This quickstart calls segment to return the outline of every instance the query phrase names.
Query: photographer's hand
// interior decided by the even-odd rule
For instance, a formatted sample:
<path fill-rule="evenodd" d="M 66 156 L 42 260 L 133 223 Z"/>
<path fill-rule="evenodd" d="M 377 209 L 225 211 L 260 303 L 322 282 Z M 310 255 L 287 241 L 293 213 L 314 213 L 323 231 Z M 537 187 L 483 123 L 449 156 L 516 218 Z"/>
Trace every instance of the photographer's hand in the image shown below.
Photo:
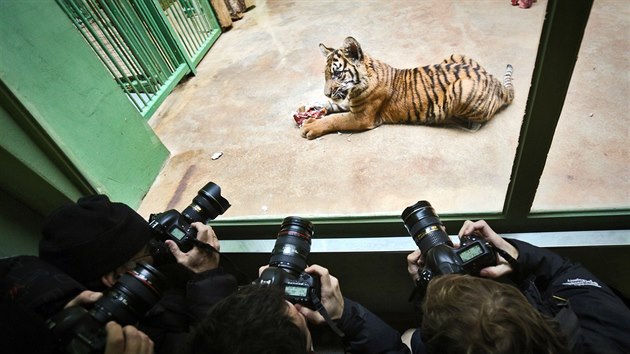
<path fill-rule="evenodd" d="M 421 251 L 418 249 L 411 253 L 407 257 L 407 266 L 408 272 L 414 283 L 414 285 L 419 278 L 419 269 L 423 267 L 421 259 Z"/>
<path fill-rule="evenodd" d="M 319 276 L 321 287 L 321 301 L 332 320 L 340 319 L 343 313 L 344 307 L 344 299 L 341 293 L 338 279 L 330 274 L 327 269 L 318 265 L 311 265 L 305 269 L 305 272 Z M 325 320 L 321 314 L 306 307 L 298 305 L 295 306 L 301 314 L 306 317 L 307 320 L 313 323 L 320 324 L 325 323 Z"/>
<path fill-rule="evenodd" d="M 490 228 L 486 221 L 480 220 L 475 222 L 468 220 L 464 222 L 464 223 L 458 234 L 460 238 L 465 235 L 469 235 L 475 232 L 488 242 L 497 248 L 506 252 L 515 259 L 518 259 L 518 250 Z M 511 266 L 507 261 L 507 260 L 499 255 L 498 258 L 498 264 L 495 266 L 483 268 L 480 272 L 481 276 L 492 278 L 496 278 L 514 272 Z"/>
<path fill-rule="evenodd" d="M 195 222 L 190 224 L 197 229 L 197 241 L 211 245 L 217 252 L 210 253 L 206 250 L 200 249 L 196 246 L 186 253 L 182 252 L 174 241 L 170 240 L 165 241 L 170 250 L 177 260 L 177 262 L 183 265 L 195 273 L 199 273 L 218 268 L 220 256 L 218 252 L 220 249 L 220 243 L 213 229 L 209 226 L 199 222 Z"/>
<path fill-rule="evenodd" d="M 154 353 L 154 344 L 145 333 L 140 331 L 133 326 L 126 326 L 123 328 L 116 322 L 111 321 L 106 324 L 107 337 L 106 342 L 105 354 L 150 354 Z"/>
<path fill-rule="evenodd" d="M 105 354 L 152 354 L 154 345 L 147 335 L 132 326 L 127 326 L 123 328 L 116 322 L 111 321 L 106 324 L 107 337 L 106 341 Z M 86 290 L 82 292 L 66 304 L 63 308 L 68 308 L 74 306 L 86 306 L 94 303 L 103 296 L 103 293 Z"/>
<path fill-rule="evenodd" d="M 96 292 L 85 290 L 78 295 L 67 303 L 64 308 L 75 306 L 83 306 L 90 305 L 94 303 L 104 295 L 100 292 Z"/>
<path fill-rule="evenodd" d="M 259 266 L 258 276 L 259 274 L 259 278 L 260 276 L 265 269 L 269 267 L 268 263 L 267 265 L 264 265 L 260 267 Z"/>

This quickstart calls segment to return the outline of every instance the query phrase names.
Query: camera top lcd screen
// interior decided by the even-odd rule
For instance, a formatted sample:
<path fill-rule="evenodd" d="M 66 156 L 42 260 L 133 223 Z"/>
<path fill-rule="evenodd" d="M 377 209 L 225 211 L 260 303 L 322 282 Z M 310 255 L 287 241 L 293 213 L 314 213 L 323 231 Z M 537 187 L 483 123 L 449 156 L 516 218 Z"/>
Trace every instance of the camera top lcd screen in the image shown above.
<path fill-rule="evenodd" d="M 463 262 L 465 263 L 478 256 L 482 254 L 483 254 L 483 250 L 481 246 L 477 243 L 474 243 L 462 250 L 458 254 Z"/>
<path fill-rule="evenodd" d="M 180 240 L 185 236 L 185 232 L 180 229 L 176 227 L 173 227 L 170 232 L 171 235 L 175 238 L 179 240 Z"/>
<path fill-rule="evenodd" d="M 290 296 L 301 297 L 306 297 L 307 295 L 308 287 L 287 285 L 286 287 L 285 285 L 285 294 Z"/>

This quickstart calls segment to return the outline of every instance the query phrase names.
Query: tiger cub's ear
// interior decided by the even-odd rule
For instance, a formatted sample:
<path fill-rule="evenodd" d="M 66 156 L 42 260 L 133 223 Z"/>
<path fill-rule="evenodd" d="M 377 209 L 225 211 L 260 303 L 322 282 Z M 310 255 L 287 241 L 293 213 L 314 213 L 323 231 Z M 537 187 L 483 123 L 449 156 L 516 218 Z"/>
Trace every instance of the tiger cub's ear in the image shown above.
<path fill-rule="evenodd" d="M 344 44 L 343 51 L 345 56 L 354 61 L 361 61 L 363 58 L 363 54 L 360 45 L 357 40 L 352 37 L 348 37 L 344 40 Z"/>
<path fill-rule="evenodd" d="M 332 48 L 327 47 L 322 43 L 319 44 L 320 51 L 321 51 L 323 55 L 327 57 L 330 53 L 334 51 L 334 49 Z"/>

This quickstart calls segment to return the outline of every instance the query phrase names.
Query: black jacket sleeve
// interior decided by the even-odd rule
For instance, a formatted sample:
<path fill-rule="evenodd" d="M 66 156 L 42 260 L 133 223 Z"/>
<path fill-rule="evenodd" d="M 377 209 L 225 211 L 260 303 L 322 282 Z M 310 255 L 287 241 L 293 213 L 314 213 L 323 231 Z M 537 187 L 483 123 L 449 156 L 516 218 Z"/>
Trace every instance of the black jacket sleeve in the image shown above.
<path fill-rule="evenodd" d="M 148 335 L 154 341 L 157 354 L 172 353 L 180 353 L 185 344 L 186 337 L 191 328 L 200 321 L 205 313 L 217 302 L 237 290 L 237 284 L 234 276 L 226 272 L 221 268 L 196 274 L 190 278 L 184 287 L 176 287 L 169 290 L 165 293 L 158 304 L 151 309 L 147 315 L 140 322 L 139 328 Z"/>
<path fill-rule="evenodd" d="M 395 330 L 384 322 L 379 318 L 364 307 L 354 301 L 344 298 L 344 308 L 342 316 L 337 322 L 339 328 L 345 335 L 343 340 L 346 347 L 346 351 L 350 353 L 363 353 L 367 354 L 378 353 L 411 353 L 401 339 L 400 333 Z"/>
<path fill-rule="evenodd" d="M 577 317 L 578 329 L 575 351 L 586 353 L 630 353 L 630 310 L 613 292 L 610 288 L 580 264 L 562 257 L 548 250 L 517 240 L 507 240 L 519 250 L 518 269 L 512 276 L 512 280 L 518 284 L 524 292 L 531 292 L 532 288 L 536 289 L 540 296 L 538 303 L 532 303 L 542 312 L 553 316 L 555 313 L 549 313 L 550 303 L 559 298 L 567 300 L 571 308 Z"/>
<path fill-rule="evenodd" d="M 222 267 L 217 269 L 208 271 L 196 275 L 188 282 L 186 290 L 186 299 L 187 311 L 190 317 L 192 324 L 198 323 L 213 305 L 237 290 L 237 282 L 235 277 L 231 274 L 224 271 Z"/>

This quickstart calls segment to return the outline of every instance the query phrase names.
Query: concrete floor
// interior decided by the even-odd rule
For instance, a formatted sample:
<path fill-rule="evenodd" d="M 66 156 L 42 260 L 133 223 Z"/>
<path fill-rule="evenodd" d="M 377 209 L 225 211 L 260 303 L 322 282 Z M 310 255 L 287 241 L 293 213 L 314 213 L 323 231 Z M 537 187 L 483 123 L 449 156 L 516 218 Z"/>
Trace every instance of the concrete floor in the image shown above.
<path fill-rule="evenodd" d="M 627 56 L 630 51 L 630 2 L 614 0 L 599 0 L 594 2 L 568 93 L 547 162 L 533 206 L 533 210 L 597 209 L 615 207 L 630 208 L 630 127 L 627 122 L 630 109 L 630 61 Z"/>
<path fill-rule="evenodd" d="M 249 219 L 290 216 L 399 215 L 405 207 L 421 199 L 429 200 L 440 213 L 500 211 L 503 207 L 529 89 L 547 1 L 540 0 L 527 10 L 511 6 L 509 1 L 260 1 L 217 41 L 197 68 L 197 75 L 179 85 L 149 122 L 172 155 L 138 210 L 144 216 L 170 208 L 184 209 L 207 181 L 216 182 L 232 205 L 222 219 Z M 337 48 L 349 34 L 358 40 L 366 53 L 402 69 L 436 63 L 455 52 L 473 57 L 492 74 L 501 77 L 508 62 L 514 66 L 515 102 L 474 134 L 456 129 L 415 126 L 385 126 L 363 133 L 332 134 L 313 141 L 303 139 L 291 115 L 298 106 L 323 100 L 325 59 L 318 49 L 319 42 Z M 628 60 L 630 1 L 596 1 L 582 49 L 534 208 L 544 210 L 630 205 L 629 152 L 627 119 L 630 64 Z M 215 152 L 224 153 L 218 160 L 210 159 Z"/>

